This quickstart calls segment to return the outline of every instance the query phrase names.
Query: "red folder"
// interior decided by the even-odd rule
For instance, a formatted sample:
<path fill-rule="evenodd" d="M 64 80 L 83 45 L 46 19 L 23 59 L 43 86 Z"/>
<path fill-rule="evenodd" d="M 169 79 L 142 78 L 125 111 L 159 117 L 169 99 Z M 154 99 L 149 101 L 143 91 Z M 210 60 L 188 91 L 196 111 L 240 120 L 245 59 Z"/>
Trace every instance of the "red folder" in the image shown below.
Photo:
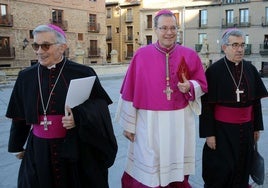
<path fill-rule="evenodd" d="M 182 74 L 183 76 L 183 73 L 185 77 L 188 81 L 190 79 L 189 70 L 184 58 L 183 56 L 181 62 L 178 66 L 177 73 L 177 75 L 179 82 L 183 82 Z"/>

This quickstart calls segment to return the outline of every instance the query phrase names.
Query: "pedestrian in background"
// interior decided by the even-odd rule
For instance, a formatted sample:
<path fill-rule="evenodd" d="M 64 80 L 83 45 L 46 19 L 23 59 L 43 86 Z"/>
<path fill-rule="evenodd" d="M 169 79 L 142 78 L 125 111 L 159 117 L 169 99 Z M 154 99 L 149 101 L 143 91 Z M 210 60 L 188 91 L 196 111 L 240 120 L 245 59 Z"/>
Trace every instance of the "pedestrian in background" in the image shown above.
<path fill-rule="evenodd" d="M 260 130 L 263 130 L 263 121 L 261 105 L 261 98 L 268 96 L 267 91 L 255 67 L 251 62 L 244 60 L 245 42 L 244 34 L 239 29 L 230 29 L 225 32 L 222 37 L 221 46 L 225 56 L 214 63 L 206 70 L 206 76 L 208 84 L 208 92 L 202 98 L 202 113 L 200 117 L 200 137 L 207 138 L 203 149 L 202 168 L 202 174 L 205 184 L 204 188 L 248 188 L 249 178 L 254 142 L 257 142 L 260 136 Z"/>
<path fill-rule="evenodd" d="M 122 178 L 122 188 L 173 187 L 183 187 L 187 188 L 191 187 L 188 181 L 188 175 L 195 173 L 195 115 L 200 114 L 200 97 L 206 92 L 207 88 L 204 70 L 201 62 L 196 52 L 189 48 L 180 45 L 176 43 L 178 27 L 175 15 L 169 10 L 161 10 L 156 15 L 154 19 L 154 27 L 158 42 L 139 48 L 132 59 L 125 77 L 123 83 L 120 93 L 121 94 L 117 111 L 117 118 L 119 122 L 123 127 L 125 136 L 130 142 L 125 171 Z"/>
<path fill-rule="evenodd" d="M 63 54 L 67 47 L 66 40 L 66 36 L 63 30 L 56 26 L 50 25 L 40 25 L 33 30 L 34 37 L 32 47 L 38 58 L 38 63 L 21 71 L 18 76 L 12 93 L 6 114 L 6 116 L 12 119 L 8 149 L 9 152 L 15 153 L 18 158 L 22 160 L 19 171 L 18 182 L 18 188 L 90 188 L 88 187 L 108 188 L 108 169 L 114 162 L 117 150 L 117 145 L 114 134 L 109 111 L 108 105 L 112 103 L 111 99 L 101 85 L 95 71 L 91 68 L 68 60 Z M 72 108 L 65 106 L 65 100 L 71 79 L 96 76 L 96 79 L 89 97 L 85 102 Z M 27 139 L 26 149 L 23 148 Z"/>

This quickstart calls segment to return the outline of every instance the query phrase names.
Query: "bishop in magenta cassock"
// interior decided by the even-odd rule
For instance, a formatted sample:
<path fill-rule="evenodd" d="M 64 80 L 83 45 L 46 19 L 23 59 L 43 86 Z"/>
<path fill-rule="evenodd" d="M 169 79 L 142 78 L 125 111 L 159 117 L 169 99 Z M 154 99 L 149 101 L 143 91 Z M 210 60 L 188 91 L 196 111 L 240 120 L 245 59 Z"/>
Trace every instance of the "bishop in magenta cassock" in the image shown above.
<path fill-rule="evenodd" d="M 116 118 L 123 127 L 124 131 L 128 132 L 134 135 L 134 139 L 130 142 L 125 171 L 122 178 L 122 188 L 174 187 L 190 187 L 186 177 L 195 172 L 195 115 L 199 115 L 201 110 L 200 101 L 200 97 L 208 90 L 203 67 L 199 57 L 193 50 L 175 43 L 176 37 L 172 34 L 176 33 L 173 28 L 176 23 L 172 13 L 167 10 L 157 14 L 158 18 L 157 22 L 158 26 L 162 25 L 162 29 L 167 31 L 161 31 L 157 29 L 159 39 L 156 43 L 148 45 L 137 50 L 130 64 L 122 85 L 120 98 L 117 111 Z M 188 92 L 183 92 L 179 87 L 179 80 L 189 83 L 190 86 Z M 175 39 L 168 45 L 167 37 Z M 163 29 L 164 26 L 169 28 Z"/>

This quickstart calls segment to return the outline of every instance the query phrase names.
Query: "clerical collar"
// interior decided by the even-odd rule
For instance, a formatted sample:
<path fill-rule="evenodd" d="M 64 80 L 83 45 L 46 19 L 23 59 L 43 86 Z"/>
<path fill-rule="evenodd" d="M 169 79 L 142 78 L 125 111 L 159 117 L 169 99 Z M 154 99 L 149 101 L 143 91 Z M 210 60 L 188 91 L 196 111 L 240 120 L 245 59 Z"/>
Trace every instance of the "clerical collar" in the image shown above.
<path fill-rule="evenodd" d="M 225 55 L 225 58 L 228 63 L 229 64 L 237 66 L 242 64 L 241 63 L 243 60 L 240 62 L 236 62 L 230 61 Z"/>
<path fill-rule="evenodd" d="M 56 68 L 56 64 L 53 65 L 48 67 L 46 68 L 49 69 Z"/>
<path fill-rule="evenodd" d="M 47 67 L 40 64 L 41 66 L 41 67 L 49 69 L 56 68 L 57 66 L 61 67 L 63 63 L 65 58 L 62 56 L 60 61 L 58 61 L 60 62 Z"/>
<path fill-rule="evenodd" d="M 156 44 L 155 42 L 155 46 L 161 51 L 165 53 L 169 53 L 174 50 L 175 46 L 176 48 L 176 43 L 174 43 L 174 45 L 172 47 L 168 48 L 164 48 L 160 46 L 159 42 L 158 40 Z"/>

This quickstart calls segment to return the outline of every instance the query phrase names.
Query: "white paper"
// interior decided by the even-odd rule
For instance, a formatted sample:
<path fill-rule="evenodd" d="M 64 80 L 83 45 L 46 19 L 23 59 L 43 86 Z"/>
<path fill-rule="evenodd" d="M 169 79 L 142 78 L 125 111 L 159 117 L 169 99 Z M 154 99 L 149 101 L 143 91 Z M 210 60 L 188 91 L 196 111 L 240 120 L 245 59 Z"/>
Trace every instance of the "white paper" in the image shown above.
<path fill-rule="evenodd" d="M 71 80 L 70 83 L 67 94 L 66 99 L 65 105 L 67 105 L 71 108 L 72 108 L 82 103 L 88 99 L 90 95 L 92 89 L 96 76 L 90 76 L 92 77 L 88 77 L 76 79 Z M 65 114 L 66 116 L 66 111 Z"/>

